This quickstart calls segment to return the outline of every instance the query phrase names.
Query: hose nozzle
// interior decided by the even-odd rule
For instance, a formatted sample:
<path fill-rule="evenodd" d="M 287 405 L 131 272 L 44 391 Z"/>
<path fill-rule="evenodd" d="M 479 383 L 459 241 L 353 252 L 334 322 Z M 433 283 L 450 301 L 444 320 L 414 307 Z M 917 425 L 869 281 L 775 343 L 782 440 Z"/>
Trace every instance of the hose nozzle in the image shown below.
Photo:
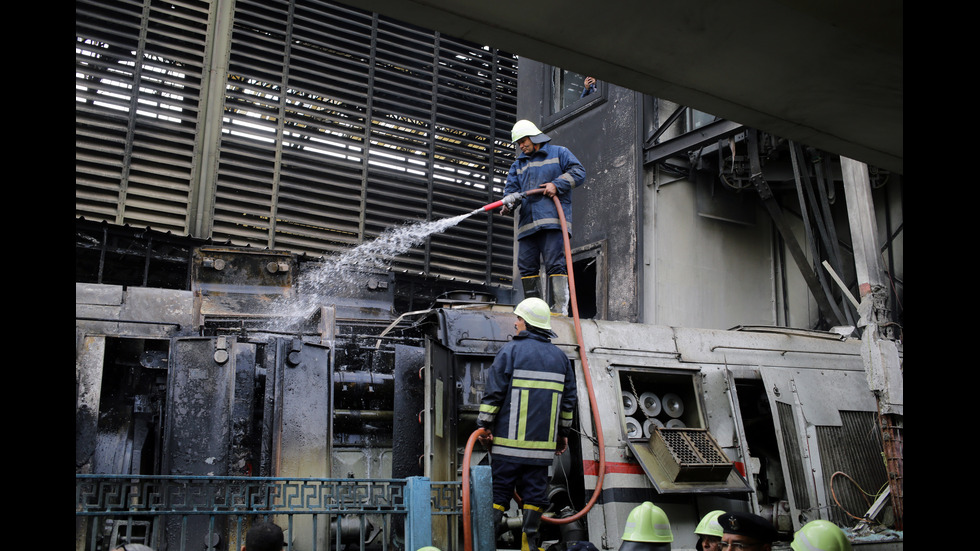
<path fill-rule="evenodd" d="M 501 206 L 505 206 L 509 209 L 513 209 L 515 204 L 520 200 L 529 195 L 545 192 L 543 188 L 539 188 L 532 190 L 512 193 L 504 197 L 500 200 L 482 207 L 482 211 L 487 211 L 492 210 Z"/>

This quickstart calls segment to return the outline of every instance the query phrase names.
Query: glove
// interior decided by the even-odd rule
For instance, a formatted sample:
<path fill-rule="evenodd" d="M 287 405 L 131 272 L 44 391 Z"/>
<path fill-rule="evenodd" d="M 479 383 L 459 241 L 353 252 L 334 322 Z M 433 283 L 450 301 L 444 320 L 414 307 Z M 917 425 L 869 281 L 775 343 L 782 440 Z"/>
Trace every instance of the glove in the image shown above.
<path fill-rule="evenodd" d="M 516 204 L 523 196 L 520 192 L 516 192 L 506 196 L 502 199 L 504 206 L 508 211 L 513 210 Z"/>

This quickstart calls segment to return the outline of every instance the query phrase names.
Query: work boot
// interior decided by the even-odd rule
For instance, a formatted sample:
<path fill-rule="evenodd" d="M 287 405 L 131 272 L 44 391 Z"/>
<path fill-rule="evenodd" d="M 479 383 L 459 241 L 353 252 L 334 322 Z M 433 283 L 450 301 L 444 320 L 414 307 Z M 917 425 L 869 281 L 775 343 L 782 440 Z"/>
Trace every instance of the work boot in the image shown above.
<path fill-rule="evenodd" d="M 540 276 L 534 275 L 536 276 L 522 276 L 521 279 L 525 299 L 534 297 L 541 298 L 542 294 L 540 286 Z"/>
<path fill-rule="evenodd" d="M 522 544 L 521 551 L 541 551 L 541 535 L 539 530 L 541 522 L 542 509 L 525 503 L 523 511 Z"/>
<path fill-rule="evenodd" d="M 549 290 L 552 303 L 551 310 L 552 314 L 568 316 L 569 294 L 569 287 L 568 276 L 564 274 L 549 275 Z"/>
<path fill-rule="evenodd" d="M 505 512 L 501 506 L 494 504 L 493 509 L 493 518 L 495 538 L 499 538 L 508 529 L 504 523 L 504 516 Z"/>

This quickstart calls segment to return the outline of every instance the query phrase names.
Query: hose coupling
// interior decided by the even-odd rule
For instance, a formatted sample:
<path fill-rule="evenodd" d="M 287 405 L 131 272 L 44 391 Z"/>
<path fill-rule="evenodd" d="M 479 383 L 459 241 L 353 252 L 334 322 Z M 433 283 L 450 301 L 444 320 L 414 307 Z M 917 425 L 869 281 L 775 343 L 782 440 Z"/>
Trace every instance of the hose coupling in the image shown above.
<path fill-rule="evenodd" d="M 509 209 L 513 209 L 514 205 L 520 200 L 524 198 L 525 194 L 522 192 L 516 192 L 506 196 L 502 200 L 503 204 Z"/>

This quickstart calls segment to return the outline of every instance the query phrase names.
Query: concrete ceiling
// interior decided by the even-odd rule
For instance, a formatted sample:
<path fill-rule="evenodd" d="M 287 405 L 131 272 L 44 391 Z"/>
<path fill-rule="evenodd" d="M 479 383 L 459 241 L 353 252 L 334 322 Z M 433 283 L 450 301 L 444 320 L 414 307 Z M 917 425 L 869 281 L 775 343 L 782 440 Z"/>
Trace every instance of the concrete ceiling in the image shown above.
<path fill-rule="evenodd" d="M 493 46 L 545 63 L 591 75 L 614 84 L 685 105 L 749 126 L 897 173 L 903 174 L 903 0 L 620 0 L 616 1 L 550 0 L 525 1 L 501 0 L 350 0 L 350 5 L 458 38 Z"/>

